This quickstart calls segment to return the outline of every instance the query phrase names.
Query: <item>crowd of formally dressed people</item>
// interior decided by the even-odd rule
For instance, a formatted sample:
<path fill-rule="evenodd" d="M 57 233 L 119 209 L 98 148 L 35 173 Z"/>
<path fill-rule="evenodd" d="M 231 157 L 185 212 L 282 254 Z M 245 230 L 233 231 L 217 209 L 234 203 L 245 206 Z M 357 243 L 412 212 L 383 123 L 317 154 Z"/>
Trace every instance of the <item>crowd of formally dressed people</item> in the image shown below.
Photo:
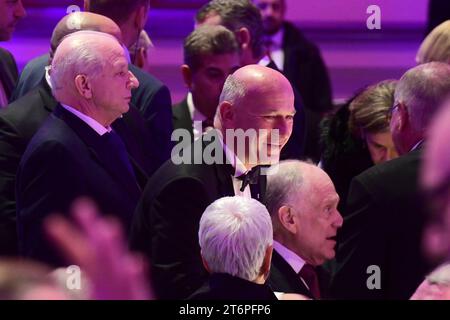
<path fill-rule="evenodd" d="M 184 40 L 181 76 L 189 92 L 181 102 L 172 105 L 169 89 L 149 73 L 148 54 L 153 44 L 144 30 L 150 5 L 150 0 L 85 0 L 84 11 L 65 15 L 53 29 L 49 53 L 29 61 L 19 76 L 12 54 L 0 48 L 0 248 L 0 299 L 189 299 L 202 300 L 437 299 L 450 298 L 450 232 L 450 148 L 445 146 L 450 133 L 450 20 L 433 29 L 418 49 L 417 66 L 405 71 L 401 79 L 387 79 L 360 89 L 344 104 L 333 106 L 329 77 L 318 47 L 290 22 L 285 21 L 286 3 L 282 0 L 212 0 L 199 9 L 195 17 L 195 28 Z M 21 2 L 0 0 L 0 41 L 10 40 L 16 22 L 27 14 Z M 68 289 L 66 267 L 80 270 L 79 291 Z"/>

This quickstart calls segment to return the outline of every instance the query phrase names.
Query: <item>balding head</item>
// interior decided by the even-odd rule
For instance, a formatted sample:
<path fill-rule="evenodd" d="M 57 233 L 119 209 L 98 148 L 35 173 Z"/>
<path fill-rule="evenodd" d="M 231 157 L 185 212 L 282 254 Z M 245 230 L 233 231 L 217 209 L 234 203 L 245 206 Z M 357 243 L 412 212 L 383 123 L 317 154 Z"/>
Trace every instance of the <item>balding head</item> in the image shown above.
<path fill-rule="evenodd" d="M 442 106 L 442 111 L 438 113 L 430 127 L 429 134 L 429 138 L 425 147 L 424 161 L 422 171 L 422 185 L 428 196 L 428 201 L 432 208 L 430 221 L 425 233 L 425 248 L 429 257 L 437 262 L 450 258 L 450 149 L 448 145 L 448 140 L 450 136 L 450 99 Z"/>
<path fill-rule="evenodd" d="M 282 147 L 286 144 L 292 132 L 293 120 L 295 112 L 293 90 L 288 80 L 279 72 L 269 68 L 257 65 L 249 65 L 239 69 L 233 74 L 228 77 L 224 85 L 216 115 L 215 126 L 221 129 L 226 141 L 227 130 L 236 130 L 240 129 L 247 133 L 252 130 L 258 132 L 257 152 L 261 151 L 260 147 L 267 148 L 268 156 L 278 158 Z"/>
<path fill-rule="evenodd" d="M 335 237 L 338 229 L 342 226 L 343 220 L 337 209 L 339 197 L 330 178 L 323 170 L 312 164 L 299 161 L 283 161 L 269 169 L 267 179 L 266 205 L 272 218 L 274 233 L 274 239 L 296 253 L 311 265 L 319 265 L 335 256 Z"/>
<path fill-rule="evenodd" d="M 445 100 L 450 93 L 450 65 L 438 62 L 433 62 L 420 65 L 409 70 L 402 76 L 397 85 L 395 91 L 395 100 L 394 104 L 396 107 L 392 112 L 392 116 L 390 126 L 393 140 L 399 154 L 404 154 L 410 151 L 419 141 L 423 139 L 430 120 Z"/>
<path fill-rule="evenodd" d="M 78 31 L 87 30 L 102 32 L 112 35 L 120 42 L 122 41 L 121 30 L 114 21 L 109 18 L 98 14 L 87 12 L 77 12 L 65 16 L 60 20 L 54 29 L 51 40 L 50 60 L 52 59 L 55 51 L 65 36 Z"/>

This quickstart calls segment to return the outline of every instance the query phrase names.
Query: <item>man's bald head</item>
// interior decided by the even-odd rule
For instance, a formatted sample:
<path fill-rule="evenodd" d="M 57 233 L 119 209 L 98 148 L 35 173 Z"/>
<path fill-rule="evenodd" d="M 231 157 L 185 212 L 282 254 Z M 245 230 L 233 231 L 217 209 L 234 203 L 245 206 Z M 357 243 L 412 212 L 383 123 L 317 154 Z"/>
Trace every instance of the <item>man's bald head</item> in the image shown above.
<path fill-rule="evenodd" d="M 54 29 L 51 40 L 50 60 L 52 59 L 56 49 L 64 38 L 68 35 L 78 31 L 87 30 L 102 32 L 112 35 L 120 42 L 122 41 L 122 37 L 120 29 L 114 21 L 107 17 L 98 14 L 87 12 L 77 12 L 65 16 L 60 20 Z"/>
<path fill-rule="evenodd" d="M 248 65 L 239 69 L 227 78 L 223 88 L 215 120 L 215 127 L 219 128 L 226 137 L 227 130 L 242 130 L 247 133 L 251 130 L 255 130 L 258 135 L 258 150 L 252 150 L 255 146 L 250 146 L 249 153 L 256 152 L 260 155 L 261 148 L 267 148 L 267 156 L 271 158 L 270 163 L 279 158 L 279 153 L 287 142 L 292 132 L 293 118 L 295 113 L 293 89 L 288 80 L 279 72 L 269 68 L 257 65 Z M 259 158 L 258 164 L 267 163 Z M 255 164 L 248 163 L 250 167 Z"/>

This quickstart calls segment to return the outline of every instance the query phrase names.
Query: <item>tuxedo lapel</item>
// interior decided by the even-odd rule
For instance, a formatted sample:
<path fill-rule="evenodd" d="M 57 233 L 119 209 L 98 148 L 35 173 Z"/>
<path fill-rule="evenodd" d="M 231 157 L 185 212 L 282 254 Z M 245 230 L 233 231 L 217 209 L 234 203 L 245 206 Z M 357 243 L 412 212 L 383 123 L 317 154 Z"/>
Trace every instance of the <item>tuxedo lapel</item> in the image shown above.
<path fill-rule="evenodd" d="M 284 259 L 283 257 L 274 250 L 273 249 L 272 260 L 272 265 L 269 279 L 269 283 L 273 291 L 285 292 L 286 293 L 296 293 L 308 296 L 308 297 L 312 298 L 310 291 L 302 281 L 300 277 Z"/>
<path fill-rule="evenodd" d="M 188 130 L 192 138 L 193 136 L 193 125 L 187 102 L 187 98 L 186 97 L 183 101 L 178 104 L 177 104 L 172 107 L 172 111 L 173 125 L 174 129 L 184 129 Z"/>
<path fill-rule="evenodd" d="M 59 105 L 58 105 L 54 111 L 54 115 L 65 121 L 87 146 L 93 157 L 113 178 L 122 188 L 126 189 L 127 193 L 131 198 L 135 199 L 139 198 L 141 191 L 135 178 L 130 175 L 126 169 L 121 166 L 117 160 L 118 155 L 114 155 L 114 150 L 109 149 L 100 136 L 90 127 L 80 119 Z"/>

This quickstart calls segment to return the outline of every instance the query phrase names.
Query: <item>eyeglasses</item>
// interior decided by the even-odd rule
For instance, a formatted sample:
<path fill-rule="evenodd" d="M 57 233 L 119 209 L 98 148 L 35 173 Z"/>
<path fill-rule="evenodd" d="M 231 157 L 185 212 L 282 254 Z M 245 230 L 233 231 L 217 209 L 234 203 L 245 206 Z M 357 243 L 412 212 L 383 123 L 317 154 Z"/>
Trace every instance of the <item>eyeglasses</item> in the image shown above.
<path fill-rule="evenodd" d="M 400 106 L 401 102 L 398 102 L 396 103 L 392 106 L 389 108 L 387 117 L 389 121 L 391 120 L 393 113 L 396 109 Z"/>

